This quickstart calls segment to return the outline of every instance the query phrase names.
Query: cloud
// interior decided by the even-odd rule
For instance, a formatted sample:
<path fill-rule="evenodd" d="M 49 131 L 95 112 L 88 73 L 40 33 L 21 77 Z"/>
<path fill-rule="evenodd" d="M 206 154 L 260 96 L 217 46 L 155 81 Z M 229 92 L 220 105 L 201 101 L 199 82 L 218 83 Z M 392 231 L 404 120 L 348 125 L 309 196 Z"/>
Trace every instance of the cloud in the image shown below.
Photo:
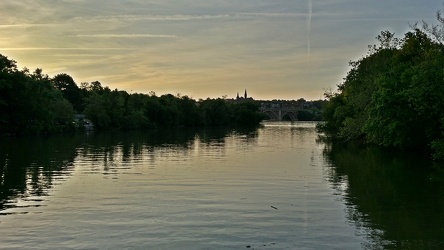
<path fill-rule="evenodd" d="M 148 92 L 152 90 L 158 93 L 179 92 L 199 97 L 232 95 L 246 87 L 250 93 L 256 92 L 258 97 L 291 98 L 296 95 L 307 99 L 318 98 L 319 94 L 311 94 L 339 83 L 347 70 L 347 62 L 365 54 L 367 47 L 381 30 L 386 29 L 401 34 L 410 22 L 434 17 L 436 10 L 442 7 L 442 0 L 415 1 L 407 0 L 401 4 L 397 1 L 332 0 L 328 1 L 301 0 L 297 1 L 279 0 L 133 0 L 129 1 L 113 0 L 19 0 L 0 0 L 0 53 L 4 52 L 27 67 L 40 67 L 53 74 L 68 71 L 78 82 L 98 80 L 105 85 L 115 88 Z"/>
<path fill-rule="evenodd" d="M 255 13 L 251 13 L 245 12 L 239 13 L 233 12 L 235 13 L 229 13 L 209 15 L 119 15 L 101 16 L 89 17 L 89 19 L 96 20 L 106 21 L 107 20 L 112 20 L 137 21 L 141 21 L 145 20 L 152 21 L 186 21 L 199 20 L 222 19 L 238 19 L 242 18 L 265 17 L 304 17 L 308 14 L 304 13 L 269 13 L 265 12 Z M 77 19 L 85 19 L 85 17 L 77 17 Z"/>
<path fill-rule="evenodd" d="M 53 54 L 49 56 L 54 57 L 59 57 L 63 58 L 74 57 L 103 57 L 103 54 L 84 54 L 77 53 L 73 54 Z"/>
<path fill-rule="evenodd" d="M 74 35 L 77 37 L 82 37 L 101 38 L 177 38 L 179 37 L 175 35 L 157 34 L 80 34 L 78 35 Z"/>
<path fill-rule="evenodd" d="M 48 27 L 55 26 L 58 24 L 34 24 L 28 23 L 30 24 L 21 23 L 23 24 L 0 24 L 0 29 L 5 28 L 22 28 L 39 27 Z"/>
<path fill-rule="evenodd" d="M 1 48 L 2 51 L 27 51 L 46 50 L 130 50 L 130 48 L 114 47 L 87 47 L 89 48 L 83 47 L 76 48 L 72 47 L 67 48 L 59 47 L 19 47 L 13 48 L 15 47 L 11 47 L 7 48 Z"/>

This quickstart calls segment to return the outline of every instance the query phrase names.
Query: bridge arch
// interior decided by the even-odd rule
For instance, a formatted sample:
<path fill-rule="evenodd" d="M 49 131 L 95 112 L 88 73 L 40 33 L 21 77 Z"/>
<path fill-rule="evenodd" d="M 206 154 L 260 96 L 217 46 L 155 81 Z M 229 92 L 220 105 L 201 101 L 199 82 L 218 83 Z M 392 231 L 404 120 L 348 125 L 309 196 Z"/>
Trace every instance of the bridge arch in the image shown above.
<path fill-rule="evenodd" d="M 284 117 L 288 117 L 291 121 L 297 121 L 298 119 L 298 111 L 297 109 L 279 108 L 270 108 L 262 107 L 261 109 L 260 107 L 260 111 L 267 115 L 270 119 L 270 120 L 281 121 L 282 121 Z"/>
<path fill-rule="evenodd" d="M 270 119 L 271 120 L 279 120 L 280 116 L 279 118 L 279 115 L 274 112 L 270 110 L 266 110 L 262 112 L 267 115 Z"/>
<path fill-rule="evenodd" d="M 284 112 L 283 112 L 280 120 L 283 120 L 284 117 L 287 116 L 289 117 L 291 121 L 297 121 L 298 119 L 298 117 L 297 112 L 293 111 L 286 111 Z"/>

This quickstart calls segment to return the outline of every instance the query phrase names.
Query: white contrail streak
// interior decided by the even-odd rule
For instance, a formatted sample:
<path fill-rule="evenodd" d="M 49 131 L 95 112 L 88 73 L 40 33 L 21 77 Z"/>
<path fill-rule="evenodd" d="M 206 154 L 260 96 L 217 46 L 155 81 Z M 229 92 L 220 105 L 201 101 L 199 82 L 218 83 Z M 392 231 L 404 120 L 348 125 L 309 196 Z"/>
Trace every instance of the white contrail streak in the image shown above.
<path fill-rule="evenodd" d="M 311 47 L 310 43 L 311 27 L 312 9 L 312 0 L 308 0 L 308 9 L 307 26 L 307 45 L 308 59 L 310 63 L 310 51 Z"/>

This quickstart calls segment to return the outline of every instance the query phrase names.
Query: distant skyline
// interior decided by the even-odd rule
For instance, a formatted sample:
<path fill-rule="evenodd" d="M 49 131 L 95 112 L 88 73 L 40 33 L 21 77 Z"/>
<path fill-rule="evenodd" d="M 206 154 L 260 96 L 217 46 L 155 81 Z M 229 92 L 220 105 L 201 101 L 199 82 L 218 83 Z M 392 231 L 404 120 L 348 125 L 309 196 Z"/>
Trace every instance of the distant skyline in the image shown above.
<path fill-rule="evenodd" d="M 27 67 L 32 71 L 39 67 L 51 77 L 60 73 L 66 73 L 72 76 L 76 83 L 98 81 L 112 89 L 116 88 L 131 93 L 148 93 L 153 90 L 158 95 L 169 93 L 187 95 L 195 99 L 223 97 L 235 98 L 237 93 L 247 89 L 249 97 L 264 100 L 278 99 L 295 100 L 300 98 L 315 100 L 322 98 L 325 89 L 336 89 L 349 69 L 347 62 L 358 59 L 367 53 L 367 45 L 376 44 L 375 38 L 381 31 L 388 30 L 401 37 L 410 29 L 409 24 L 420 22 L 436 23 L 436 11 L 443 10 L 443 0 L 387 0 L 383 1 L 345 0 L 318 1 L 312 0 L 127 0 L 1 0 L 0 5 L 0 53 L 18 62 L 19 68 Z"/>

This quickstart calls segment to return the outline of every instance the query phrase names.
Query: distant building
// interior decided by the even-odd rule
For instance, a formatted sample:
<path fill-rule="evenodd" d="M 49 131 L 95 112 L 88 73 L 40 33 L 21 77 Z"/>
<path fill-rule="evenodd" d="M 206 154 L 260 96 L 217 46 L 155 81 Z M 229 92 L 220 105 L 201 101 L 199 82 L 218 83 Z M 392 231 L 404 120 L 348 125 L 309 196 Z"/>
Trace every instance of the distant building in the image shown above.
<path fill-rule="evenodd" d="M 254 99 L 252 97 L 248 97 L 247 91 L 246 88 L 243 96 L 242 98 L 239 94 L 239 92 L 237 92 L 236 98 L 225 99 L 226 102 L 235 103 L 240 103 L 248 101 L 254 101 Z"/>
<path fill-rule="evenodd" d="M 239 96 L 239 92 L 238 91 L 236 99 L 235 101 L 236 103 L 240 103 L 248 101 L 253 101 L 255 100 L 251 97 L 248 97 L 247 92 L 247 91 L 245 88 L 244 96 L 242 97 Z"/>

